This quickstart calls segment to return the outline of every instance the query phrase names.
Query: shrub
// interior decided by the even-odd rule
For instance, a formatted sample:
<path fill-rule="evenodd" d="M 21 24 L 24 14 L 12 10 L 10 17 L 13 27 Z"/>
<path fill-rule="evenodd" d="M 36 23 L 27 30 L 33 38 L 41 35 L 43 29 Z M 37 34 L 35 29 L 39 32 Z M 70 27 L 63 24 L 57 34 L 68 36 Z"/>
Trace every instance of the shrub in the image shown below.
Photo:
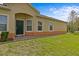
<path fill-rule="evenodd" d="M 2 32 L 1 35 L 1 40 L 0 41 L 3 42 L 8 40 L 8 36 L 9 32 Z"/>

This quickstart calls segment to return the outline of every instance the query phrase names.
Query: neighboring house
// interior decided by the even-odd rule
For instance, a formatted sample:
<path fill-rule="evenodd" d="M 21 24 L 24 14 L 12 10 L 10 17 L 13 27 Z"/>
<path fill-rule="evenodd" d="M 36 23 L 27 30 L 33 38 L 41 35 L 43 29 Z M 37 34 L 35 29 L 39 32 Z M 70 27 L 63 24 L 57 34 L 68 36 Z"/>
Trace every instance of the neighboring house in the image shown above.
<path fill-rule="evenodd" d="M 24 35 L 29 36 L 27 35 L 34 36 L 39 36 L 52 35 L 65 33 L 67 31 L 67 27 L 66 22 L 55 19 L 47 16 L 41 15 L 40 16 L 40 12 L 36 10 L 36 9 L 31 6 L 31 4 L 25 3 L 4 3 L 4 4 L 0 6 L 0 32 L 4 31 L 8 31 L 9 33 L 9 38 L 15 39 L 16 35 Z"/>

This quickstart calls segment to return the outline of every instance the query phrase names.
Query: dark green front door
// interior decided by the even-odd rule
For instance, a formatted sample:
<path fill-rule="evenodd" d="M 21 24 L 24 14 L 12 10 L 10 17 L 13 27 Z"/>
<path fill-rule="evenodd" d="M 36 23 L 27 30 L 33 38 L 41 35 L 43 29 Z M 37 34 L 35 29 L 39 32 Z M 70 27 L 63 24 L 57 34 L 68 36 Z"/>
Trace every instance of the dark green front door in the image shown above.
<path fill-rule="evenodd" d="M 16 20 L 16 35 L 23 34 L 24 30 L 23 32 L 24 28 L 24 21 L 20 20 Z"/>

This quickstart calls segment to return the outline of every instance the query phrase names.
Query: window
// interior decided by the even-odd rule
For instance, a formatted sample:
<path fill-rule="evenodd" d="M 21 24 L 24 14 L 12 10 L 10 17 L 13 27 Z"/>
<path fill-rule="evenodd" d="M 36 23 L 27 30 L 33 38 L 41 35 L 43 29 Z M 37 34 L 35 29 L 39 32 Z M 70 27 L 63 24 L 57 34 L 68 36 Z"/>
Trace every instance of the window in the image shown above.
<path fill-rule="evenodd" d="M 42 22 L 38 21 L 38 31 L 42 31 Z"/>
<path fill-rule="evenodd" d="M 7 16 L 0 15 L 0 31 L 7 31 Z"/>
<path fill-rule="evenodd" d="M 52 23 L 49 23 L 48 26 L 49 26 L 49 30 L 52 31 L 53 30 L 53 26 Z"/>
<path fill-rule="evenodd" d="M 32 31 L 32 20 L 27 20 L 27 31 Z"/>

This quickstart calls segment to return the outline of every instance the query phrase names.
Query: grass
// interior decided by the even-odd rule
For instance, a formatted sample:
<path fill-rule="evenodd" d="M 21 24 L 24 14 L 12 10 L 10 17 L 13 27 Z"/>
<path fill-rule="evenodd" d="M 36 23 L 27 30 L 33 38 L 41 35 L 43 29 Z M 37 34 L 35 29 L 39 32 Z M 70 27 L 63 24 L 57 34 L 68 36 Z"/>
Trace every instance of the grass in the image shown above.
<path fill-rule="evenodd" d="M 8 55 L 13 56 L 17 55 L 16 56 L 24 55 L 23 56 L 29 55 L 27 56 L 79 56 L 79 34 L 63 34 L 65 35 L 52 36 L 48 37 L 40 38 L 29 40 L 25 40 L 14 42 L 8 42 L 7 44 L 7 42 L 0 45 L 0 55 L 6 55 L 7 56 Z"/>

